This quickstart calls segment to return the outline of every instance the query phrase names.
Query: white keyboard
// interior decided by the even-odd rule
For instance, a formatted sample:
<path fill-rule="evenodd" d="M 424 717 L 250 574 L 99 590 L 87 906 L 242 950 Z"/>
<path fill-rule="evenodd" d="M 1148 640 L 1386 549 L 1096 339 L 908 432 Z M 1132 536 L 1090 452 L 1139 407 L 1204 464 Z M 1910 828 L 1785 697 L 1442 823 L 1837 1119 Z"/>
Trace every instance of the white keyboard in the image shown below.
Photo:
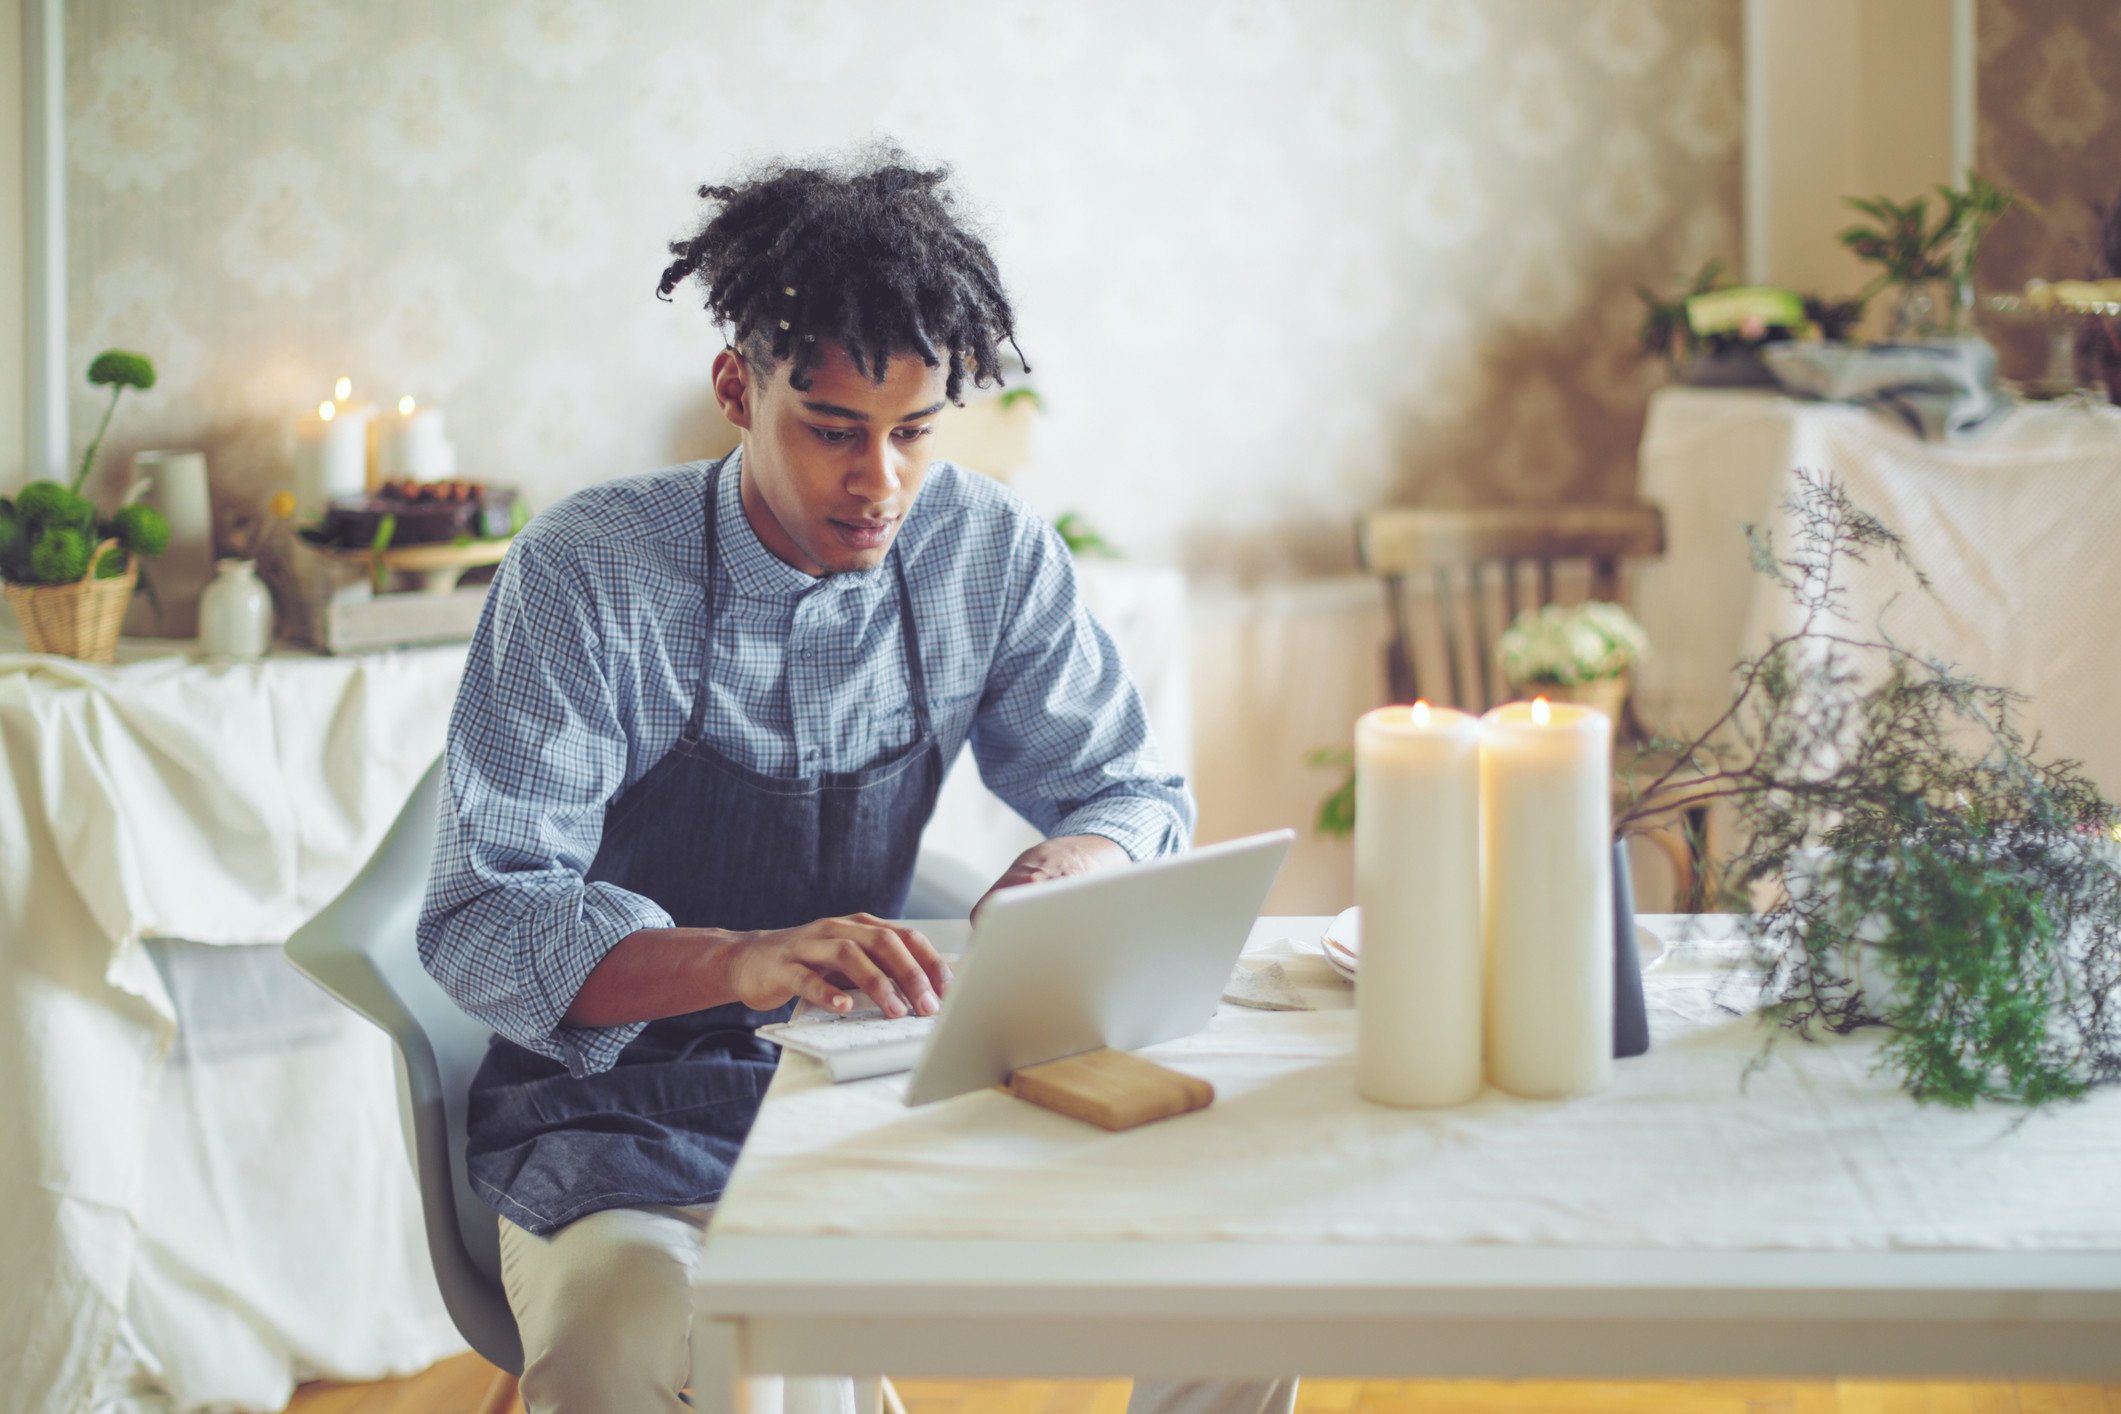
<path fill-rule="evenodd" d="M 854 1014 L 830 1020 L 794 1022 L 761 1028 L 761 1033 L 770 1039 L 815 1054 L 836 1054 L 881 1045 L 925 1038 L 934 1025 L 935 1018 L 931 1016 L 884 1017 L 878 1009 L 868 1008 L 865 1014 Z"/>

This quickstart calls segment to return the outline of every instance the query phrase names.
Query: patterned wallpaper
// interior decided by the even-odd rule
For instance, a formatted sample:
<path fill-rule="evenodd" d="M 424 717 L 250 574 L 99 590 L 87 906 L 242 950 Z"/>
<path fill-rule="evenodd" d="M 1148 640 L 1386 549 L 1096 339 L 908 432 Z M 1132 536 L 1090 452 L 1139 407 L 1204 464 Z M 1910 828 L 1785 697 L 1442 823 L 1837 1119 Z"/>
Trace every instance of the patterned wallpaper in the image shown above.
<path fill-rule="evenodd" d="M 765 155 L 837 148 L 879 134 L 951 163 L 993 234 L 1047 409 L 1021 487 L 1050 511 L 1077 507 L 1133 554 L 1251 578 L 1346 567 L 1353 510 L 1391 498 L 1480 501 L 1628 495 L 1644 398 L 1657 373 L 1632 358 L 1633 287 L 1734 252 L 1739 179 L 1738 0 L 1185 0 L 956 0 L 874 6 L 851 0 L 218 0 L 72 0 L 67 6 L 71 340 L 76 368 L 107 344 L 151 352 L 165 382 L 123 414 L 115 446 L 202 445 L 221 488 L 251 493 L 285 477 L 294 419 L 343 373 L 380 402 L 408 392 L 445 410 L 467 474 L 523 483 L 537 499 L 697 454 L 714 423 L 704 375 L 718 341 L 695 301 L 651 297 L 665 242 L 694 220 L 693 188 Z M 77 446 L 99 407 L 84 389 L 74 404 Z"/>
<path fill-rule="evenodd" d="M 2028 277 L 2079 278 L 2096 273 L 2098 210 L 2121 200 L 2121 6 L 2110 0 L 1981 0 L 1977 8 L 1979 53 L 1979 163 L 1985 174 L 2040 203 L 2043 218 L 2016 213 L 1999 223 L 1983 253 L 1980 274 L 1989 288 L 2018 289 Z M 2044 341 L 2037 331 L 1997 326 L 1990 330 L 2004 352 L 2005 372 L 2025 377 L 2042 371 Z"/>

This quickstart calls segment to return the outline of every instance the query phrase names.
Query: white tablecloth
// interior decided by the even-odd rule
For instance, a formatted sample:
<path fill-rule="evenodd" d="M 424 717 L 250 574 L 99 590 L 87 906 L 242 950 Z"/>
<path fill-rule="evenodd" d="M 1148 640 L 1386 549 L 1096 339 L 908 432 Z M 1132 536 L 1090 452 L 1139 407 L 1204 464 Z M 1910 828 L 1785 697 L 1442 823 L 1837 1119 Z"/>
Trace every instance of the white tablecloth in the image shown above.
<path fill-rule="evenodd" d="M 435 1293 L 397 1120 L 388 1042 L 351 1017 L 329 1016 L 267 1050 L 180 1045 L 178 988 L 201 977 L 198 961 L 165 950 L 159 970 L 144 940 L 161 936 L 214 945 L 277 945 L 338 892 L 365 860 L 438 750 L 461 669 L 461 647 L 337 659 L 289 656 L 250 666 L 206 665 L 156 643 L 124 645 L 119 667 L 98 667 L 27 655 L 11 631 L 0 637 L 0 1134 L 0 1364 L 13 1408 L 67 1411 L 138 1396 L 149 1407 L 279 1408 L 294 1379 L 320 1373 L 361 1379 L 416 1369 L 461 1345 Z M 272 948 L 240 947 L 251 958 L 215 983 L 223 993 L 275 965 Z"/>
<path fill-rule="evenodd" d="M 2046 753 L 2082 760 L 2108 796 L 2121 795 L 2121 651 L 2121 409 L 2027 405 L 1962 443 L 1923 443 L 1890 416 L 1841 405 L 1810 403 L 1761 391 L 1666 388 L 1652 398 L 1640 459 L 1640 494 L 1665 508 L 1668 554 L 1643 567 L 1635 596 L 1655 654 L 1637 673 L 1637 703 L 1653 723 L 1704 726 L 1729 702 L 1731 664 L 1795 622 L 1793 609 L 1749 570 L 1741 528 L 1748 522 L 1774 527 L 1779 545 L 1790 541 L 1780 510 L 1800 467 L 1841 477 L 1855 503 L 1900 533 L 1935 591 L 1927 596 L 1884 561 L 1849 569 L 1854 623 L 1868 628 L 1883 612 L 1898 641 L 2027 695 L 2024 720 L 2044 733 Z"/>
<path fill-rule="evenodd" d="M 1354 1094 L 1352 997 L 1314 957 L 1300 963 L 1316 1012 L 1268 1013 L 1223 1005 L 1206 1031 L 1145 1053 L 1216 1085 L 1208 1110 L 1113 1135 L 989 1090 L 908 1111 L 904 1075 L 832 1086 L 818 1062 L 787 1055 L 714 1220 L 713 1235 L 1498 1243 L 1614 1248 L 1813 1249 L 1957 1248 L 2121 1251 L 2121 1091 L 2033 1115 L 1992 1105 L 1965 1112 L 1919 1106 L 1874 1071 L 1876 1032 L 1809 1045 L 1784 1040 L 1766 1067 L 1747 1077 L 1766 1040 L 1757 1018 L 1724 1010 L 1754 998 L 1750 985 L 1726 985 L 1728 944 L 1682 945 L 1646 978 L 1654 1046 L 1647 1056 L 1620 1062 L 1607 1092 L 1563 1102 L 1526 1101 L 1489 1090 L 1464 1107 L 1424 1112 L 1373 1106 Z M 1264 918 L 1247 949 L 1256 957 L 1308 952 L 1328 919 Z M 1681 935 L 1686 919 L 1645 918 L 1667 938 Z"/>

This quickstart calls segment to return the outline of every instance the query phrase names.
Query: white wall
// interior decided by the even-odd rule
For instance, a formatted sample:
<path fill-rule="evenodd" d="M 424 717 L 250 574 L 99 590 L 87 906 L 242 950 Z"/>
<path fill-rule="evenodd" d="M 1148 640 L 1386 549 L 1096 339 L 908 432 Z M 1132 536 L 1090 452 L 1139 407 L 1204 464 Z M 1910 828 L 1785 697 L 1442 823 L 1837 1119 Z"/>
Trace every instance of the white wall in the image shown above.
<path fill-rule="evenodd" d="M 11 487 L 23 479 L 27 452 L 26 413 L 27 359 L 23 110 L 24 98 L 22 0 L 0 0 L 0 487 Z"/>

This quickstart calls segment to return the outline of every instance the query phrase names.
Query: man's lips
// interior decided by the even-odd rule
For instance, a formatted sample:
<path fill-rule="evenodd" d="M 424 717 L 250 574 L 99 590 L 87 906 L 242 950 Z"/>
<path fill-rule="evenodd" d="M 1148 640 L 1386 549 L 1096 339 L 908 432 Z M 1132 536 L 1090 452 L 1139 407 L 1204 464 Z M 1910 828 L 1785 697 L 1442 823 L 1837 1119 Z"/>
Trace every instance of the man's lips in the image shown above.
<path fill-rule="evenodd" d="M 899 517 L 864 519 L 830 518 L 828 522 L 845 545 L 855 549 L 878 549 L 887 545 Z"/>

